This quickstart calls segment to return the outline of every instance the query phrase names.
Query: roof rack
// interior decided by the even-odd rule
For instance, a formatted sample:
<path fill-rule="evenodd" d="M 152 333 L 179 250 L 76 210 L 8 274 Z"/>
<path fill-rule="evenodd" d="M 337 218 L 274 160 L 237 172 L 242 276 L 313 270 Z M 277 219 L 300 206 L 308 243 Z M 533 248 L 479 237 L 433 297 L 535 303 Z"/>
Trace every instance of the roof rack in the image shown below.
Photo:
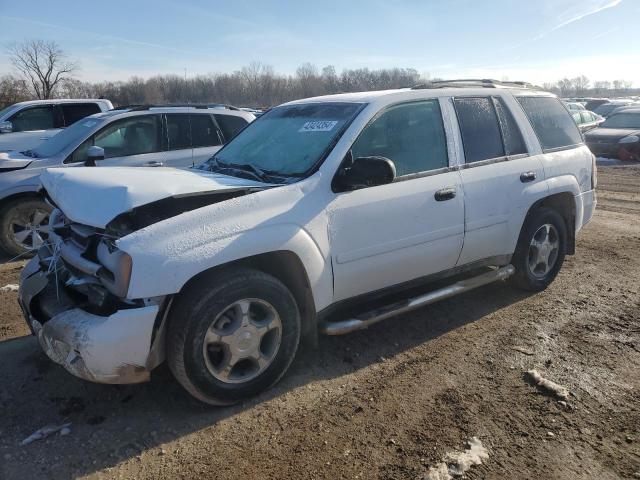
<path fill-rule="evenodd" d="M 497 88 L 511 88 L 534 89 L 538 89 L 540 88 L 528 82 L 520 81 L 502 81 L 491 79 L 454 79 L 450 80 L 438 80 L 430 81 L 426 83 L 413 86 L 412 89 L 421 89 L 442 88 L 459 87 L 457 88 L 468 87 Z"/>
<path fill-rule="evenodd" d="M 152 108 L 168 108 L 189 107 L 199 109 L 218 108 L 222 108 L 230 110 L 239 110 L 239 108 L 230 105 L 220 104 L 201 104 L 186 103 L 182 104 L 136 104 L 132 105 L 120 106 L 113 110 L 120 110 L 139 111 L 148 110 Z"/>

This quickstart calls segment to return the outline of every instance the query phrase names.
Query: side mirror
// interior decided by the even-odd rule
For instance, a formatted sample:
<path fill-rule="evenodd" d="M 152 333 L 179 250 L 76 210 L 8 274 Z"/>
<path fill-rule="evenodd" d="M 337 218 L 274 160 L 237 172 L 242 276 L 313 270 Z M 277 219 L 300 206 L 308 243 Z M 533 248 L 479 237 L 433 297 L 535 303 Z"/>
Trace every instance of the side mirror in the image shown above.
<path fill-rule="evenodd" d="M 103 148 L 96 146 L 90 146 L 87 151 L 87 157 L 84 164 L 86 166 L 96 166 L 96 161 L 103 160 L 105 157 L 105 153 Z"/>
<path fill-rule="evenodd" d="M 11 133 L 13 130 L 12 122 L 8 121 L 2 121 L 4 122 L 0 122 L 0 133 Z"/>
<path fill-rule="evenodd" d="M 388 158 L 376 156 L 366 157 L 360 157 L 353 159 L 349 152 L 333 181 L 333 190 L 337 192 L 353 190 L 392 183 L 396 176 L 396 171 L 394 163 Z"/>

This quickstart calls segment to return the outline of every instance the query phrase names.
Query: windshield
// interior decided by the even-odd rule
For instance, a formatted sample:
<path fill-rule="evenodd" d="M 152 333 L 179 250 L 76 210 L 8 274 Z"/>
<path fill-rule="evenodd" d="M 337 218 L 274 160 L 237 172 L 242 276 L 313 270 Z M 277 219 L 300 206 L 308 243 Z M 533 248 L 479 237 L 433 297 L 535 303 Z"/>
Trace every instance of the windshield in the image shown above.
<path fill-rule="evenodd" d="M 594 112 L 600 115 L 607 115 L 617 108 L 619 108 L 624 106 L 627 104 L 615 104 L 607 103 L 609 104 L 604 104 L 598 107 L 594 110 Z"/>
<path fill-rule="evenodd" d="M 94 127 L 105 120 L 98 118 L 84 118 L 61 131 L 42 143 L 41 145 L 29 152 L 37 158 L 46 158 L 56 155 L 64 150 L 67 146 L 79 143 L 85 139 L 89 133 L 93 131 Z"/>
<path fill-rule="evenodd" d="M 9 106 L 4 109 L 0 110 L 0 119 L 8 113 L 13 109 L 13 105 Z"/>
<path fill-rule="evenodd" d="M 601 127 L 606 128 L 617 128 L 640 129 L 640 113 L 620 113 L 609 117 L 606 121 L 601 124 Z"/>
<path fill-rule="evenodd" d="M 364 104 L 352 103 L 312 103 L 275 107 L 248 126 L 212 158 L 199 168 L 212 169 L 220 165 L 227 166 L 237 165 L 271 174 L 287 176 L 302 176 L 316 165 L 339 138 L 342 133 Z"/>

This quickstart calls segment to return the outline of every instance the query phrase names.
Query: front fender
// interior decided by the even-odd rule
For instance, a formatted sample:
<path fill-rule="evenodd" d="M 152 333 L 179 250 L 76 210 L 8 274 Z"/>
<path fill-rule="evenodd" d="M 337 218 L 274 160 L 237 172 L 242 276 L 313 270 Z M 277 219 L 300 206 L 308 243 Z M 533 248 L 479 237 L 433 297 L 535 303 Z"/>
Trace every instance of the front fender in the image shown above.
<path fill-rule="evenodd" d="M 0 188 L 0 202 L 4 201 L 18 195 L 29 193 L 35 194 L 39 192 L 40 188 L 41 188 L 39 184 L 24 184 L 22 185 L 18 185 L 3 189 Z"/>
<path fill-rule="evenodd" d="M 151 244 L 140 242 L 130 243 L 125 240 L 118 246 L 132 256 L 133 266 L 127 298 L 144 298 L 177 293 L 192 278 L 203 271 L 251 256 L 277 251 L 289 251 L 297 255 L 305 269 L 313 295 L 316 311 L 320 310 L 330 304 L 332 297 L 332 274 L 330 264 L 322 254 L 320 249 L 307 231 L 295 224 L 272 224 L 254 228 L 219 238 L 208 238 L 202 235 L 197 242 L 182 241 Z"/>

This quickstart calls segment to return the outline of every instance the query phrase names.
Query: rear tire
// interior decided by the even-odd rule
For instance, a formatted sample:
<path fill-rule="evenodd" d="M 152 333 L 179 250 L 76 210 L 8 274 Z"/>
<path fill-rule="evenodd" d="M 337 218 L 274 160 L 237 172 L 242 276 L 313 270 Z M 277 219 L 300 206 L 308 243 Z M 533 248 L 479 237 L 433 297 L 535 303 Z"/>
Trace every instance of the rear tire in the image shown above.
<path fill-rule="evenodd" d="M 278 280 L 272 276 L 250 268 L 238 268 L 203 276 L 184 290 L 176 300 L 170 314 L 167 332 L 167 359 L 169 367 L 177 380 L 192 396 L 206 403 L 214 405 L 230 405 L 254 396 L 274 385 L 285 373 L 295 356 L 300 339 L 301 323 L 298 307 L 290 291 Z"/>
<path fill-rule="evenodd" d="M 548 208 L 541 208 L 532 212 L 525 220 L 512 261 L 517 271 L 510 280 L 516 287 L 527 291 L 542 291 L 553 282 L 563 264 L 567 247 L 567 226 L 563 217 L 555 210 Z"/>
<path fill-rule="evenodd" d="M 11 257 L 20 256 L 32 256 L 48 238 L 48 219 L 52 208 L 42 200 L 34 197 L 20 198 L 9 202 L 0 209 L 0 248 Z"/>

